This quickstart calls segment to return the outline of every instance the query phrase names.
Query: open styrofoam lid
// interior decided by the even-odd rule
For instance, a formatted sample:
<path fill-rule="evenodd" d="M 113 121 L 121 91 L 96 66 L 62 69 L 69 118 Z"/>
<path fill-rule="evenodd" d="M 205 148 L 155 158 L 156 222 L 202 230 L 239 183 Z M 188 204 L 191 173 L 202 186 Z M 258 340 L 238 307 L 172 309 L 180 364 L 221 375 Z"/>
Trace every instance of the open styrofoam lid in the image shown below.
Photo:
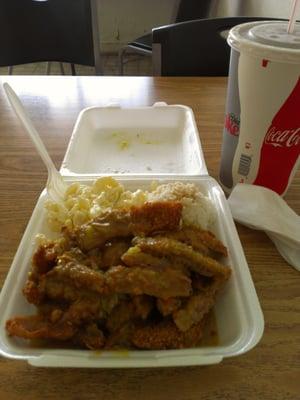
<path fill-rule="evenodd" d="M 186 106 L 176 105 L 169 106 L 164 103 L 156 103 L 153 107 L 131 108 L 121 108 L 117 106 L 87 108 L 81 112 L 75 125 L 64 160 L 62 164 L 61 173 L 65 176 L 83 175 L 87 176 L 129 174 L 156 175 L 208 175 L 202 151 L 199 135 L 192 110 Z"/>

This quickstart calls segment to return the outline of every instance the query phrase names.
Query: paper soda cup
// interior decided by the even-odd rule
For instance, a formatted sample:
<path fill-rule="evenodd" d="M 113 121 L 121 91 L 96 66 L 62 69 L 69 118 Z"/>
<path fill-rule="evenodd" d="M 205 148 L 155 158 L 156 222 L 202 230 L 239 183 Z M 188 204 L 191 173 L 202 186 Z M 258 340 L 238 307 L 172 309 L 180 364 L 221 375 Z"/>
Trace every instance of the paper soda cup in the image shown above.
<path fill-rule="evenodd" d="M 293 34 L 287 34 L 287 22 L 260 21 L 238 25 L 229 31 L 228 42 L 231 47 L 231 52 L 228 87 L 219 179 L 224 190 L 229 193 L 236 183 L 255 184 L 269 188 L 281 195 L 285 194 L 300 162 L 300 24 L 296 24 Z"/>

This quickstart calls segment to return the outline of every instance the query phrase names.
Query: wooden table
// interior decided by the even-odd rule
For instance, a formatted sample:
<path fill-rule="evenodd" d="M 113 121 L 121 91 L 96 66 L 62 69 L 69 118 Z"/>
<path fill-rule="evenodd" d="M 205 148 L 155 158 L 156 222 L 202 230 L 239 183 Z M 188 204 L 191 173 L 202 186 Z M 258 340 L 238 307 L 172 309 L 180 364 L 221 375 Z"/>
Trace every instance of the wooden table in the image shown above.
<path fill-rule="evenodd" d="M 131 370 L 40 369 L 29 366 L 26 362 L 0 359 L 0 398 L 8 400 L 69 399 L 154 399 L 158 400 L 173 399 L 199 400 L 212 399 L 300 400 L 300 288 L 300 274 L 283 260 L 265 234 L 237 226 L 265 317 L 265 332 L 261 341 L 251 352 L 236 358 L 226 359 L 219 365 L 204 367 L 188 367 L 182 368 Z M 82 108 L 93 105 L 105 105 L 116 100 L 123 106 L 151 105 L 156 101 L 185 104 L 193 108 L 200 133 L 206 161 L 210 175 L 217 178 L 220 156 L 220 151 L 226 89 L 226 78 L 173 78 L 55 77 L 3 77 L 2 81 L 8 81 L 21 97 L 57 166 L 61 163 L 76 117 Z M 1 87 L 0 92 L 0 206 L 1 219 L 0 242 L 0 278 L 3 283 L 24 230 L 40 193 L 46 182 L 46 170 L 27 136 L 10 107 Z M 300 211 L 300 176 L 299 171 L 286 197 L 287 202 L 299 215 Z"/>

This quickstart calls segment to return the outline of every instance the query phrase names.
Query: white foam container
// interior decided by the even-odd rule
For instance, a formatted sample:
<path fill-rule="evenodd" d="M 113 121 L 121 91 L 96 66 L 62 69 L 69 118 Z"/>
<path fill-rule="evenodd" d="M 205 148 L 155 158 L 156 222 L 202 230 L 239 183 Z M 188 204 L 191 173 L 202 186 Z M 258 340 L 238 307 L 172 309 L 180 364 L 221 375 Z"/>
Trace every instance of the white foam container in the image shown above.
<path fill-rule="evenodd" d="M 193 114 L 190 108 L 184 106 L 172 105 L 168 106 L 163 103 L 157 103 L 152 107 L 148 107 L 129 109 L 123 109 L 117 106 L 112 106 L 103 108 L 97 107 L 87 108 L 81 112 L 75 126 L 62 164 L 61 173 L 66 176 L 74 176 L 78 177 L 106 175 L 114 176 L 123 175 L 166 175 L 170 176 L 187 175 L 208 175 Z"/>
<path fill-rule="evenodd" d="M 33 347 L 26 341 L 7 336 L 5 330 L 5 321 L 15 315 L 27 315 L 35 312 L 34 306 L 29 305 L 21 292 L 26 280 L 34 247 L 34 238 L 37 233 L 51 234 L 46 226 L 44 204 L 47 195 L 45 189 L 41 194 L 18 249 L 2 290 L 0 298 L 0 353 L 4 356 L 16 359 L 27 360 L 31 365 L 49 367 L 123 368 L 156 367 L 217 364 L 224 358 L 240 355 L 254 347 L 262 337 L 264 325 L 263 316 L 239 238 L 228 206 L 222 190 L 216 181 L 208 176 L 192 110 L 184 106 L 168 106 L 159 104 L 152 107 L 136 109 L 121 109 L 117 107 L 103 108 L 88 108 L 81 113 L 75 126 L 61 169 L 67 181 L 79 181 L 88 185 L 97 175 L 117 175 L 117 179 L 128 189 L 147 188 L 154 179 L 161 183 L 179 181 L 195 183 L 214 203 L 218 216 L 213 230 L 229 249 L 228 263 L 232 268 L 233 273 L 224 291 L 218 298 L 215 309 L 219 338 L 219 345 L 215 346 L 175 350 L 147 351 L 142 350 L 128 351 L 99 351 Z M 100 168 L 97 162 L 100 154 L 105 159 L 110 158 L 112 171 L 108 171 L 103 160 Z M 120 134 L 122 141 L 130 143 L 124 147 L 113 141 L 117 137 L 114 133 Z M 154 142 L 157 152 L 152 151 L 151 160 L 147 155 L 147 150 Z M 123 163 L 126 163 L 126 176 L 119 173 L 123 171 Z M 149 162 L 154 171 L 147 169 Z M 138 164 L 144 161 L 143 168 Z M 115 157 L 110 156 L 115 151 Z M 176 159 L 180 160 L 177 166 Z"/>

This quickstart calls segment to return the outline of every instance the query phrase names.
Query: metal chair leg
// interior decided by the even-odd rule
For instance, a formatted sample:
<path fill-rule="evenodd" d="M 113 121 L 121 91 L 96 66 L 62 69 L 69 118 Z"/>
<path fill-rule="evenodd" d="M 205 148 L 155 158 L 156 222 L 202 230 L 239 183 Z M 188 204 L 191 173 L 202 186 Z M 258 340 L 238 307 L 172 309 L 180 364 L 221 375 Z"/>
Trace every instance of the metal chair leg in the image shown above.
<path fill-rule="evenodd" d="M 100 38 L 98 22 L 98 8 L 100 8 L 99 1 L 97 0 L 92 0 L 90 1 L 91 5 L 92 29 L 93 35 L 93 37 L 94 57 L 95 67 L 95 74 L 98 75 L 103 75 L 103 62 L 100 51 Z"/>
<path fill-rule="evenodd" d="M 71 72 L 74 77 L 76 74 L 75 64 L 71 63 Z"/>
<path fill-rule="evenodd" d="M 161 48 L 161 44 L 159 43 L 153 43 L 152 46 L 152 64 L 153 76 L 161 76 L 162 74 L 162 67 Z"/>
<path fill-rule="evenodd" d="M 51 62 L 47 62 L 46 67 L 46 75 L 50 75 L 51 69 Z"/>
<path fill-rule="evenodd" d="M 8 66 L 8 75 L 12 75 L 13 73 L 13 66 Z"/>
<path fill-rule="evenodd" d="M 59 62 L 60 69 L 61 75 L 65 75 L 64 67 L 62 62 Z"/>
<path fill-rule="evenodd" d="M 121 75 L 121 77 L 124 73 L 124 61 L 123 59 L 127 49 L 125 48 L 127 47 L 124 47 L 120 49 L 118 53 L 118 63 L 119 75 Z"/>

